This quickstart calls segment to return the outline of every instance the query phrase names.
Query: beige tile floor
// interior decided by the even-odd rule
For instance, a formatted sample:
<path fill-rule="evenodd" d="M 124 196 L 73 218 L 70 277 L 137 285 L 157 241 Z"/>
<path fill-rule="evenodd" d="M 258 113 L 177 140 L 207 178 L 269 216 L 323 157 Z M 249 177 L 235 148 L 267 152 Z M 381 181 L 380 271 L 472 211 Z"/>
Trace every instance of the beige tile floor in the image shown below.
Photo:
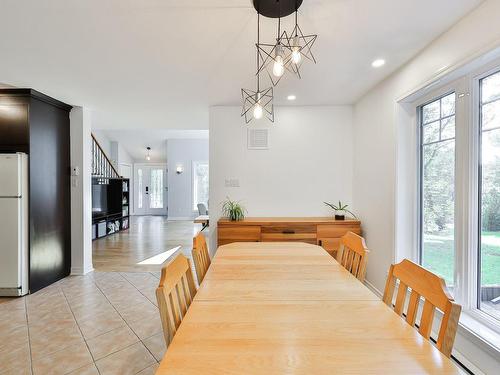
<path fill-rule="evenodd" d="M 0 375 L 13 374 L 30 374 L 34 375 L 61 374 L 102 375 L 153 374 L 165 351 L 162 329 L 156 304 L 155 291 L 159 278 L 160 265 L 147 272 L 111 272 L 102 270 L 114 269 L 112 263 L 106 260 L 103 267 L 96 266 L 96 271 L 83 276 L 70 276 L 40 291 L 26 297 L 14 299 L 0 299 Z M 168 240 L 157 232 L 170 226 L 164 219 L 152 218 L 141 218 L 134 229 L 118 238 L 111 236 L 104 241 L 115 244 L 112 250 L 119 270 L 138 271 L 134 266 L 137 262 L 162 252 L 165 248 L 160 242 L 182 245 L 179 251 L 190 257 L 192 235 L 199 227 L 189 222 L 173 223 Z M 147 239 L 154 249 L 147 250 L 140 240 L 143 234 L 137 233 L 139 226 L 141 232 L 147 231 L 157 240 Z M 116 242 L 127 243 L 124 255 L 120 257 Z M 105 244 L 94 242 L 94 249 L 98 248 L 104 258 Z M 133 246 L 138 246 L 135 254 Z"/>
<path fill-rule="evenodd" d="M 24 298 L 14 299 L 0 303 L 0 374 L 32 374 L 36 375 L 55 374 L 153 374 L 164 353 L 165 349 L 161 326 L 154 296 L 154 291 L 158 283 L 159 273 L 125 273 L 96 271 L 85 276 L 71 276 L 40 291 Z"/>

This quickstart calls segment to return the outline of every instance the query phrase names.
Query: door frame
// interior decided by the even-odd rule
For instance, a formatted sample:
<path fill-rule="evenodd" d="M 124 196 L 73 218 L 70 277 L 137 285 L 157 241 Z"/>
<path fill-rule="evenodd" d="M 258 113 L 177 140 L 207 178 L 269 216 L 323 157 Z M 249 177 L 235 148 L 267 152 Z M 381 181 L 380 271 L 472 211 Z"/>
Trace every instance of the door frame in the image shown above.
<path fill-rule="evenodd" d="M 133 215 L 139 216 L 140 215 L 164 216 L 168 216 L 168 184 L 167 180 L 168 178 L 167 167 L 167 163 L 133 163 L 133 192 L 132 199 Z M 164 169 L 164 189 L 163 193 L 164 199 L 164 212 L 160 213 L 142 212 L 138 213 L 136 203 L 136 194 L 138 194 L 138 189 L 136 189 L 136 184 L 138 183 L 138 179 L 136 178 L 137 170 L 140 168 L 146 168 L 150 169 L 155 167 Z M 146 211 L 150 210 L 147 207 Z"/>

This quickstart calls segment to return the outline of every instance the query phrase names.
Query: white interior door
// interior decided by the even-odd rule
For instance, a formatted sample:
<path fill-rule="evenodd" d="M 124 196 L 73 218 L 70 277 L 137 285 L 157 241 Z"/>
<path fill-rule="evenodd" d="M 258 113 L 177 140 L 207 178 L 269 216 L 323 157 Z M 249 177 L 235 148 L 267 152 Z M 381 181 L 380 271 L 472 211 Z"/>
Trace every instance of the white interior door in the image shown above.
<path fill-rule="evenodd" d="M 168 211 L 167 202 L 166 166 L 162 164 L 154 165 L 136 164 L 134 170 L 134 213 L 137 215 L 167 215 Z"/>

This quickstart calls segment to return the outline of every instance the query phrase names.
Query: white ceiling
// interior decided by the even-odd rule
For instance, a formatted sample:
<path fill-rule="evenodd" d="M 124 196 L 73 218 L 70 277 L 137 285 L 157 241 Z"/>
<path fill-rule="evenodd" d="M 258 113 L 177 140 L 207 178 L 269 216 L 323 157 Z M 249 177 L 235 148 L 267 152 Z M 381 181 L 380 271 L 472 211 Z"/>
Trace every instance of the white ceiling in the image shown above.
<path fill-rule="evenodd" d="M 254 88 L 255 57 L 253 45 L 256 35 L 256 15 L 249 0 L 43 0 L 0 0 L 0 82 L 19 87 L 32 87 L 71 104 L 90 107 L 93 111 L 93 128 L 110 129 L 208 129 L 208 106 L 240 104 L 240 87 Z M 477 0 L 304 0 L 299 17 L 303 32 L 320 34 L 314 49 L 319 64 L 306 66 L 301 81 L 289 77 L 275 90 L 276 104 L 284 104 L 286 96 L 292 93 L 297 95 L 296 105 L 345 104 L 353 103 L 366 91 L 396 69 L 481 2 Z M 275 23 L 264 18 L 262 28 L 263 41 L 272 39 Z M 386 58 L 387 66 L 377 70 L 371 68 L 371 61 L 379 57 Z"/>
<path fill-rule="evenodd" d="M 111 141 L 118 142 L 129 154 L 135 161 L 144 161 L 147 153 L 146 147 L 151 147 L 150 157 L 152 162 L 166 162 L 166 141 L 170 139 L 208 139 L 208 130 L 182 130 L 160 129 L 149 129 L 146 131 L 142 130 L 127 129 L 115 130 L 109 129 L 107 130 L 101 130 L 100 133 L 107 137 Z"/>

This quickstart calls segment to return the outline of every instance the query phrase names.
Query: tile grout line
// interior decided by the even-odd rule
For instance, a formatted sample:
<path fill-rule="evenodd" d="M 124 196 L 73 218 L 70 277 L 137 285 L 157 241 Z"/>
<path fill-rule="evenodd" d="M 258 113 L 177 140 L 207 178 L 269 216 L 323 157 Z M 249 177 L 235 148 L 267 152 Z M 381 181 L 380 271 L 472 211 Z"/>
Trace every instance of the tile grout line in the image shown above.
<path fill-rule="evenodd" d="M 24 299 L 25 313 L 26 321 L 28 336 L 28 343 L 30 360 L 30 364 L 31 374 L 34 374 L 33 363 L 32 353 L 31 346 L 31 340 L 29 323 L 28 310 L 27 302 L 27 298 L 25 296 Z"/>
<path fill-rule="evenodd" d="M 155 357 L 151 352 L 149 349 L 139 337 L 136 333 L 112 303 L 101 289 L 97 283 L 95 283 L 96 287 L 97 287 L 116 312 L 121 318 L 125 323 L 127 326 L 137 338 L 138 340 L 143 346 L 151 355 L 153 359 L 157 362 L 156 358 Z M 131 346 L 137 344 L 135 343 L 134 343 L 118 351 L 111 353 L 104 357 L 99 359 L 100 360 L 118 352 L 130 347 Z M 122 276 L 120 272 L 116 272 L 119 276 L 128 282 L 135 288 L 138 289 L 133 285 L 123 276 Z M 150 366 L 145 367 L 137 372 L 136 374 L 142 371 L 152 365 L 148 365 Z M 95 282 L 95 278 L 94 281 Z"/>
<path fill-rule="evenodd" d="M 61 290 L 62 293 L 68 306 L 77 326 L 79 331 L 92 359 L 93 363 L 97 370 L 100 375 L 100 372 L 95 364 L 95 360 L 85 337 L 75 316 L 72 308 L 62 287 L 63 286 L 60 286 Z M 85 366 L 83 366 L 79 368 L 83 368 Z M 79 369 L 74 369 L 77 370 Z"/>
<path fill-rule="evenodd" d="M 119 272 L 120 276 L 124 279 L 138 291 L 157 309 L 159 308 L 151 302 L 147 297 L 147 296 L 142 293 L 133 283 L 124 276 L 123 276 L 121 272 Z M 143 340 L 139 338 L 140 341 L 146 349 L 152 356 L 156 363 L 159 363 L 155 356 L 144 342 L 144 340 L 146 340 L 156 335 L 157 334 L 154 334 L 148 337 Z M 152 273 L 148 272 L 146 272 L 150 274 Z M 155 277 L 154 275 L 151 276 Z M 143 368 L 141 371 L 144 370 Z"/>
<path fill-rule="evenodd" d="M 135 286 L 135 285 L 119 272 L 120 276 L 123 278 L 131 285 L 142 295 L 146 298 L 146 300 L 150 303 L 157 309 L 158 309 L 158 306 L 157 306 L 149 300 L 149 299 L 145 294 L 141 292 L 142 291 Z"/>

